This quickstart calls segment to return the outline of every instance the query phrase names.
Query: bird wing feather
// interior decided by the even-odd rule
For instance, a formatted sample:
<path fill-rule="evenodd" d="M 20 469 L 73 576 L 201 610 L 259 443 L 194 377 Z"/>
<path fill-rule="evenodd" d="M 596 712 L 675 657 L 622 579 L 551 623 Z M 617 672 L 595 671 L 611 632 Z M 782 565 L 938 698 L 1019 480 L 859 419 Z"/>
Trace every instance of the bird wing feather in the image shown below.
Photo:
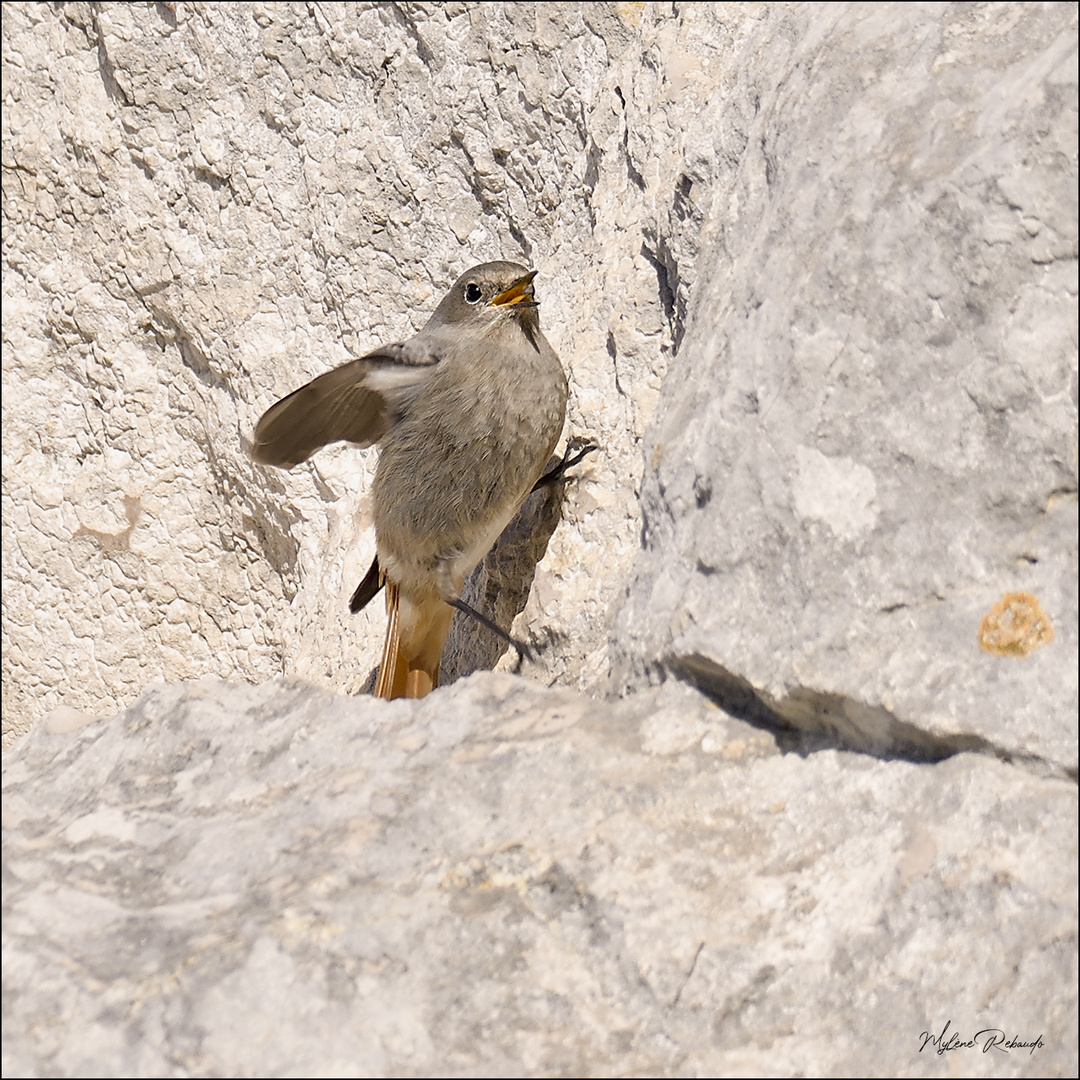
<path fill-rule="evenodd" d="M 343 439 L 364 448 L 378 442 L 394 423 L 402 403 L 429 377 L 441 356 L 429 347 L 417 346 L 414 341 L 389 345 L 326 372 L 274 404 L 263 414 L 256 426 L 251 453 L 255 462 L 287 468 L 302 462 L 321 447 Z"/>

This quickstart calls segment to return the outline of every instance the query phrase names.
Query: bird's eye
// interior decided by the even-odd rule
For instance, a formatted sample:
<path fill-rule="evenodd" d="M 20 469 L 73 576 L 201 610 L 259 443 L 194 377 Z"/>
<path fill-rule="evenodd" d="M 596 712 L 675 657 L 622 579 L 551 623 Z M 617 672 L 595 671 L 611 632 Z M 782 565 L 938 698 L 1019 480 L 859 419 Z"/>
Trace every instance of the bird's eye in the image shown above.
<path fill-rule="evenodd" d="M 465 299 L 470 304 L 475 304 L 479 302 L 482 296 L 482 290 L 476 283 L 470 282 L 465 286 Z"/>

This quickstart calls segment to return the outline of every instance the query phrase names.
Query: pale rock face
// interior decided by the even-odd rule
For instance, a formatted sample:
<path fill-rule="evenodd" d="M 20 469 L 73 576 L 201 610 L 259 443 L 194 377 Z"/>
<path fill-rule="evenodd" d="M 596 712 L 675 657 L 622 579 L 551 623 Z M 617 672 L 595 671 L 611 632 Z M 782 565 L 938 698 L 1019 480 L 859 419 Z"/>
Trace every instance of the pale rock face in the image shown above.
<path fill-rule="evenodd" d="M 700 115 L 696 154 L 710 164 L 691 312 L 648 436 L 642 499 L 645 543 L 614 636 L 612 656 L 623 687 L 665 668 L 747 680 L 768 706 L 802 725 L 807 703 L 876 717 L 872 726 L 910 724 L 941 737 L 982 739 L 1005 754 L 1033 755 L 1068 767 L 1076 765 L 1077 631 L 1076 71 L 1074 10 L 1030 20 L 1017 9 L 1001 17 L 926 18 L 922 9 L 829 8 L 791 35 L 768 35 L 769 61 L 748 44 L 727 74 L 754 95 L 755 109 L 740 126 L 728 93 L 717 93 Z M 1053 628 L 1054 641 L 1022 658 L 980 649 L 981 620 L 1010 592 L 1035 596 Z"/>
<path fill-rule="evenodd" d="M 997 1028 L 1044 1045 L 1015 1055 L 949 1050 L 954 1072 L 1037 1076 L 1076 1069 L 1077 373 L 1076 5 L 71 5 L 4 8 L 3 695 L 5 746 L 43 720 L 5 756 L 5 1074 L 311 1073 L 925 1073 L 942 1066 L 923 1033 Z M 464 598 L 544 647 L 521 675 L 478 673 L 415 704 L 346 699 L 371 679 L 383 631 L 382 602 L 353 617 L 346 606 L 373 553 L 368 492 L 376 455 L 338 445 L 289 473 L 253 466 L 246 451 L 256 418 L 279 397 L 345 358 L 415 333 L 462 269 L 493 258 L 535 266 L 542 324 L 570 379 L 567 433 L 600 443 L 565 489 L 536 494 L 467 587 Z M 446 682 L 515 657 L 458 616 L 444 658 Z"/>
<path fill-rule="evenodd" d="M 1066 1074 L 1076 1053 L 1075 859 L 1062 857 L 1075 842 L 1076 785 L 969 753 L 932 766 L 831 750 L 801 757 L 675 682 L 610 703 L 499 673 L 477 673 L 414 703 L 343 697 L 284 680 L 246 688 L 208 680 L 152 689 L 123 715 L 63 733 L 38 726 L 8 758 L 5 776 L 5 1075 L 391 1075 L 895 1075 L 939 1075 L 936 1038 L 948 1024 L 962 1040 L 991 1027 L 1042 1046 L 1034 1052 L 952 1050 L 966 1076 Z"/>
<path fill-rule="evenodd" d="M 719 79 L 703 68 L 740 25 L 678 24 L 637 11 L 441 6 L 402 16 L 394 8 L 340 9 L 331 20 L 294 5 L 141 8 L 68 6 L 60 17 L 26 4 L 5 14 L 7 217 L 5 268 L 5 731 L 18 732 L 58 704 L 104 714 L 130 703 L 150 681 L 210 674 L 256 681 L 285 672 L 345 691 L 363 685 L 377 661 L 383 626 L 382 602 L 355 618 L 346 604 L 374 552 L 367 495 L 375 454 L 334 447 L 289 474 L 253 466 L 245 452 L 255 420 L 276 398 L 351 355 L 415 333 L 456 275 L 477 262 L 503 257 L 536 266 L 543 327 L 571 378 L 567 433 L 591 437 L 603 446 L 571 486 L 519 632 L 559 636 L 534 676 L 587 687 L 605 675 L 607 633 L 639 538 L 640 446 L 672 348 L 673 325 L 657 289 L 655 218 L 681 157 L 681 125 L 635 135 L 641 167 L 627 161 L 628 130 L 674 107 L 649 84 L 635 91 L 645 55 L 679 67 L 683 108 Z M 459 652 L 474 634 L 466 623 L 454 630 Z M 698 54 L 682 54 L 704 34 Z"/>

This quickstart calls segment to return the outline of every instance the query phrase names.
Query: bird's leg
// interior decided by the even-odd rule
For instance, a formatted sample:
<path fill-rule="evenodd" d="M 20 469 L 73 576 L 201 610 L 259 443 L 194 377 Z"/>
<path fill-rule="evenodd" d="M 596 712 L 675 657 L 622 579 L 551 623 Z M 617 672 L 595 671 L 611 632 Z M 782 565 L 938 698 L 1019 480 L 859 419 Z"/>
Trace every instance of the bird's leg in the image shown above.
<path fill-rule="evenodd" d="M 494 622 L 459 598 L 449 602 L 451 606 L 471 617 L 487 628 L 492 632 L 515 648 L 521 657 L 530 661 L 534 660 L 534 655 L 530 647 L 525 643 L 514 638 Z"/>
<path fill-rule="evenodd" d="M 535 482 L 532 491 L 536 491 L 545 486 L 550 486 L 562 479 L 568 469 L 580 462 L 587 454 L 595 450 L 599 449 L 599 445 L 591 440 L 579 437 L 574 437 L 569 440 L 562 460 Z"/>

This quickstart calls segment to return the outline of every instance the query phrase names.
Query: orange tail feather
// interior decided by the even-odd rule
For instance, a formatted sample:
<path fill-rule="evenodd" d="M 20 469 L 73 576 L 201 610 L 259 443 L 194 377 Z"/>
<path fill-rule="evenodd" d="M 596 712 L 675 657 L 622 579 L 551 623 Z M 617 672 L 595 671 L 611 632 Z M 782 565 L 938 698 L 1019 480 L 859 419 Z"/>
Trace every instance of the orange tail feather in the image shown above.
<path fill-rule="evenodd" d="M 401 601 L 400 587 L 395 583 L 386 580 L 386 601 L 388 620 L 381 665 L 376 686 L 376 696 L 388 699 L 400 697 L 420 698 L 438 686 L 440 658 L 454 610 L 440 599 L 435 598 L 416 604 Z"/>
<path fill-rule="evenodd" d="M 398 584 L 386 580 L 385 585 L 385 597 L 388 620 L 375 695 L 386 700 L 402 696 L 404 692 L 404 672 L 400 681 L 396 678 L 400 636 L 400 621 L 399 617 L 400 591 Z"/>

